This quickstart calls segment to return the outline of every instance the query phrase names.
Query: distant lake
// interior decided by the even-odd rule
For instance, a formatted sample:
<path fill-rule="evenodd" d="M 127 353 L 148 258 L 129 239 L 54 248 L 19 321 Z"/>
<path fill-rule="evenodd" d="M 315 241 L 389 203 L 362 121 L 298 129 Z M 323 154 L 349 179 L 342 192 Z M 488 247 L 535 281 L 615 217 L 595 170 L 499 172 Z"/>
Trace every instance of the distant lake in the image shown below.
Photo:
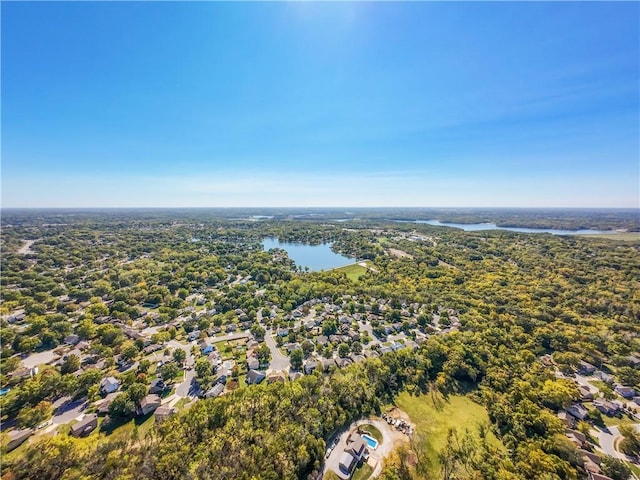
<path fill-rule="evenodd" d="M 331 244 L 310 245 L 302 243 L 281 242 L 277 239 L 273 238 L 266 238 L 262 243 L 264 250 L 267 251 L 273 248 L 278 248 L 287 251 L 289 258 L 293 260 L 297 266 L 308 267 L 312 271 L 328 270 L 334 268 L 354 263 L 354 259 L 336 253 L 331 250 Z"/>
<path fill-rule="evenodd" d="M 604 231 L 587 229 L 579 230 L 545 229 L 517 227 L 500 227 L 493 223 L 464 224 L 456 223 L 444 223 L 437 220 L 430 220 L 426 221 L 420 220 L 406 222 L 410 223 L 422 223 L 431 225 L 458 228 L 467 231 L 501 230 L 505 230 L 526 233 L 549 233 L 555 235 L 575 235 L 598 234 L 614 234 L 617 232 L 611 231 Z"/>

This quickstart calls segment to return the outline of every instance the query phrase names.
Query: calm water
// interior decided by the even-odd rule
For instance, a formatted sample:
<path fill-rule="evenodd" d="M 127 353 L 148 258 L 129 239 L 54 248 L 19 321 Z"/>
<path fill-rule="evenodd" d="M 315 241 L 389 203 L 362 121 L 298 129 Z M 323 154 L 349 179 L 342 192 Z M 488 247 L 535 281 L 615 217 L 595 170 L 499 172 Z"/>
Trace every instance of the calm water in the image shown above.
<path fill-rule="evenodd" d="M 293 260 L 297 266 L 308 267 L 312 271 L 326 270 L 354 263 L 354 259 L 332 252 L 330 244 L 324 244 L 313 246 L 301 243 L 295 243 L 281 242 L 277 239 L 273 238 L 267 238 L 262 243 L 265 251 L 274 248 L 282 249 L 287 251 L 289 258 Z"/>
<path fill-rule="evenodd" d="M 526 233 L 549 233 L 555 235 L 607 234 L 613 234 L 613 231 L 604 231 L 587 229 L 579 230 L 544 229 L 512 227 L 500 227 L 493 223 L 466 224 L 452 223 L 445 223 L 435 220 L 422 221 L 421 219 L 410 223 L 422 223 L 437 226 L 441 226 L 458 228 L 467 231 L 500 230 L 505 230 Z"/>

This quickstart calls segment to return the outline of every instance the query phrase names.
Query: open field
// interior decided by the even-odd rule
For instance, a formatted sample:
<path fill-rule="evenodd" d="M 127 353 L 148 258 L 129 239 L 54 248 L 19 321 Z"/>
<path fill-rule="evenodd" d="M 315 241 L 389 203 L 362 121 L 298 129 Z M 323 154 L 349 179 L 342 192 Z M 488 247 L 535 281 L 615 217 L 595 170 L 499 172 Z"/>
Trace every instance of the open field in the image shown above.
<path fill-rule="evenodd" d="M 429 395 L 412 396 L 406 392 L 402 392 L 397 398 L 395 403 L 398 407 L 409 415 L 411 422 L 415 425 L 417 434 L 423 438 L 421 447 L 426 450 L 426 454 L 429 461 L 430 478 L 437 478 L 440 468 L 437 453 L 445 447 L 448 430 L 454 428 L 462 437 L 466 428 L 474 436 L 478 436 L 477 429 L 478 425 L 482 424 L 489 425 L 489 419 L 486 409 L 482 406 L 471 401 L 468 397 L 455 395 L 445 399 L 440 395 Z M 488 438 L 489 442 L 496 446 L 500 446 L 501 442 L 489 431 Z"/>
<path fill-rule="evenodd" d="M 592 234 L 580 235 L 581 237 L 594 238 L 599 238 L 611 240 L 624 241 L 640 241 L 640 232 L 621 232 L 623 233 L 609 234 Z"/>
<path fill-rule="evenodd" d="M 334 271 L 345 273 L 350 280 L 357 281 L 360 277 L 366 273 L 367 270 L 368 269 L 358 264 L 352 264 L 334 269 Z"/>

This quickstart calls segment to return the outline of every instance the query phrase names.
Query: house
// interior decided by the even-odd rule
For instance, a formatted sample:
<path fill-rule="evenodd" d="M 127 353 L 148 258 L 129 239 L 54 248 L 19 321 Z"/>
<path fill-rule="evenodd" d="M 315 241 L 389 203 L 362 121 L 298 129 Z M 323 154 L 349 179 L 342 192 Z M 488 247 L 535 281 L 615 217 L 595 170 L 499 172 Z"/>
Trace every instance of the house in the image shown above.
<path fill-rule="evenodd" d="M 587 409 L 582 405 L 582 404 L 578 403 L 577 404 L 573 404 L 566 409 L 566 411 L 577 419 L 579 420 L 583 420 L 587 418 L 589 414 Z"/>
<path fill-rule="evenodd" d="M 413 350 L 417 348 L 418 348 L 418 343 L 410 339 L 409 339 L 405 341 L 405 346 L 410 349 Z"/>
<path fill-rule="evenodd" d="M 596 399 L 593 403 L 596 409 L 597 409 L 602 413 L 608 416 L 614 416 L 618 414 L 621 409 L 619 405 L 605 399 Z"/>
<path fill-rule="evenodd" d="M 336 369 L 336 363 L 334 359 L 332 358 L 326 359 L 328 358 L 322 358 L 321 361 L 323 372 L 328 373 Z"/>
<path fill-rule="evenodd" d="M 140 406 L 137 410 L 138 415 L 142 416 L 146 415 L 155 410 L 161 405 L 161 400 L 159 396 L 155 394 L 149 394 L 143 398 L 140 402 Z"/>
<path fill-rule="evenodd" d="M 118 389 L 119 385 L 119 381 L 111 376 L 105 378 L 101 381 L 100 388 L 101 392 L 106 395 L 114 392 Z"/>
<path fill-rule="evenodd" d="M 109 412 L 109 407 L 110 405 L 118 394 L 117 392 L 115 392 L 108 394 L 102 401 L 96 411 L 98 415 L 103 416 L 108 414 Z"/>
<path fill-rule="evenodd" d="M 328 337 L 324 335 L 321 335 L 316 338 L 316 343 L 321 346 L 326 346 L 328 343 Z"/>
<path fill-rule="evenodd" d="M 578 388 L 579 393 L 582 400 L 592 400 L 594 397 L 594 395 L 589 388 L 583 385 L 579 385 Z"/>
<path fill-rule="evenodd" d="M 627 357 L 628 362 L 629 360 L 630 365 L 636 368 L 640 368 L 640 357 L 634 355 L 630 355 L 628 356 Z"/>
<path fill-rule="evenodd" d="M 289 373 L 289 377 L 291 381 L 294 381 L 302 377 L 303 375 L 301 372 L 297 371 L 293 371 Z"/>
<path fill-rule="evenodd" d="M 357 460 L 360 461 L 365 457 L 366 452 L 366 447 L 364 441 L 360 435 L 356 433 L 352 433 L 347 440 L 347 446 L 344 450 L 348 452 Z"/>
<path fill-rule="evenodd" d="M 78 335 L 74 334 L 70 334 L 64 338 L 64 343 L 70 345 L 75 345 L 79 343 L 80 342 L 80 338 Z"/>
<path fill-rule="evenodd" d="M 354 469 L 357 463 L 356 459 L 347 451 L 344 451 L 341 456 L 339 462 L 339 467 L 342 472 L 350 476 Z"/>
<path fill-rule="evenodd" d="M 93 431 L 97 427 L 98 423 L 98 419 L 96 414 L 90 414 L 92 415 L 87 415 L 84 419 L 76 423 L 70 427 L 70 431 L 71 435 L 75 437 L 79 437 L 87 435 Z"/>
<path fill-rule="evenodd" d="M 29 377 L 32 377 L 38 374 L 38 370 L 39 371 L 37 366 L 30 368 L 21 368 L 14 371 L 11 375 L 12 378 L 16 378 L 21 379 Z"/>
<path fill-rule="evenodd" d="M 265 373 L 257 370 L 256 370 L 251 369 L 247 374 L 245 380 L 247 384 L 256 384 L 260 383 L 264 380 L 266 376 Z"/>
<path fill-rule="evenodd" d="M 165 387 L 165 385 L 162 379 L 158 378 L 155 378 L 151 383 L 148 394 L 160 394 L 164 391 Z"/>
<path fill-rule="evenodd" d="M 284 328 L 282 327 L 277 329 L 277 335 L 281 337 L 284 337 L 288 335 L 289 333 L 289 332 L 288 328 Z"/>
<path fill-rule="evenodd" d="M 214 398 L 220 395 L 224 391 L 225 387 L 223 383 L 216 383 L 214 386 L 205 393 L 205 398 Z"/>
<path fill-rule="evenodd" d="M 193 330 L 195 331 L 190 332 L 187 337 L 189 341 L 193 341 L 198 339 L 200 337 L 200 333 L 202 333 L 198 330 Z"/>
<path fill-rule="evenodd" d="M 588 444 L 587 436 L 578 431 L 570 429 L 565 430 L 565 434 L 580 450 L 583 446 Z"/>
<path fill-rule="evenodd" d="M 150 354 L 162 349 L 162 345 L 156 344 L 152 344 L 148 346 L 143 348 L 143 353 L 146 354 Z"/>
<path fill-rule="evenodd" d="M 337 358 L 335 361 L 337 366 L 340 368 L 344 368 L 350 364 L 352 363 L 350 359 L 346 358 Z"/>
<path fill-rule="evenodd" d="M 296 342 L 297 343 L 288 343 L 285 348 L 289 354 L 295 350 L 299 350 L 301 349 L 301 345 L 300 344 Z"/>
<path fill-rule="evenodd" d="M 313 360 L 307 360 L 304 365 L 304 370 L 305 374 L 309 375 L 310 374 L 317 368 L 317 362 Z"/>
<path fill-rule="evenodd" d="M 281 372 L 273 372 L 267 376 L 266 380 L 268 384 L 274 383 L 276 382 L 285 383 L 286 379 L 285 374 Z"/>
<path fill-rule="evenodd" d="M 8 452 L 16 448 L 27 440 L 28 437 L 33 433 L 33 429 L 27 428 L 29 429 L 21 429 L 13 430 L 8 433 L 8 438 L 9 440 L 6 446 L 6 451 Z"/>
<path fill-rule="evenodd" d="M 589 480 L 613 480 L 612 478 L 601 474 L 589 472 Z"/>
<path fill-rule="evenodd" d="M 591 375 L 596 371 L 596 367 L 593 365 L 585 361 L 581 360 L 578 367 L 578 373 L 581 375 Z"/>
<path fill-rule="evenodd" d="M 614 382 L 614 378 L 613 375 L 606 373 L 602 371 L 595 371 L 595 376 L 605 382 L 608 383 L 612 384 Z"/>
<path fill-rule="evenodd" d="M 557 414 L 557 417 L 569 428 L 574 428 L 576 425 L 576 418 L 568 413 L 568 412 L 564 410 L 560 410 Z"/>
<path fill-rule="evenodd" d="M 247 360 L 247 365 L 249 370 L 257 370 L 260 366 L 259 360 L 255 357 L 248 357 Z"/>
<path fill-rule="evenodd" d="M 355 363 L 357 363 L 361 361 L 364 361 L 365 357 L 362 355 L 361 355 L 353 353 L 348 357 Z"/>
<path fill-rule="evenodd" d="M 173 407 L 167 406 L 161 406 L 156 409 L 154 413 L 154 417 L 155 423 L 160 423 L 168 418 L 173 415 L 177 413 L 177 409 Z"/>
<path fill-rule="evenodd" d="M 631 387 L 621 385 L 617 385 L 614 390 L 617 393 L 623 397 L 627 399 L 632 399 L 635 395 L 636 397 L 636 391 Z"/>
<path fill-rule="evenodd" d="M 230 324 L 226 325 L 226 332 L 230 333 L 235 331 L 237 330 L 237 326 L 234 324 Z"/>
<path fill-rule="evenodd" d="M 579 452 L 582 456 L 585 461 L 589 461 L 599 466 L 601 463 L 601 457 L 598 455 L 592 452 L 582 449 L 580 449 Z"/>
<path fill-rule="evenodd" d="M 213 352 L 214 351 L 214 347 L 208 342 L 209 341 L 203 340 L 199 342 L 199 347 L 201 351 L 202 354 L 209 354 Z"/>

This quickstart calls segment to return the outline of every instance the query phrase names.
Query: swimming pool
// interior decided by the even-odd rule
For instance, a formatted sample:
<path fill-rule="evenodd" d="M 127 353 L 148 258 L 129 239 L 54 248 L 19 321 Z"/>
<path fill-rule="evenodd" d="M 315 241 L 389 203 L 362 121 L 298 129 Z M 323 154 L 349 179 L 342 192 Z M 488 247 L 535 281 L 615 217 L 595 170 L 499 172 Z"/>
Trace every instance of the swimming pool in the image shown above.
<path fill-rule="evenodd" d="M 366 434 L 362 434 L 361 436 L 363 439 L 372 450 L 375 450 L 378 445 L 378 441 Z"/>

